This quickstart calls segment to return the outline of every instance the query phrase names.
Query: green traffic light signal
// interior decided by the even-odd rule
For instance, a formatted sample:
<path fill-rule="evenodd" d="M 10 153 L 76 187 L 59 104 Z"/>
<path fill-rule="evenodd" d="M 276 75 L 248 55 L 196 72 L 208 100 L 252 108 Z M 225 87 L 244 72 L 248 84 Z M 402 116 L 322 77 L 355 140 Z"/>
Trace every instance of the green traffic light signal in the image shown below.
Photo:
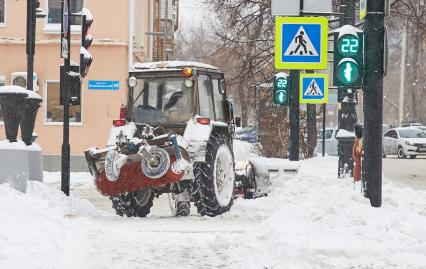
<path fill-rule="evenodd" d="M 360 71 L 358 66 L 355 61 L 349 58 L 345 58 L 338 64 L 337 73 L 336 75 L 340 85 L 338 86 L 350 86 L 356 83 L 360 78 Z"/>
<path fill-rule="evenodd" d="M 276 75 L 274 79 L 274 83 L 273 100 L 275 104 L 284 105 L 288 105 L 289 103 L 289 89 L 288 76 L 284 75 L 280 74 L 282 75 Z"/>
<path fill-rule="evenodd" d="M 335 35 L 334 52 L 334 86 L 357 87 L 362 86 L 363 68 L 363 32 L 360 30 L 350 25 L 346 25 L 335 31 Z"/>

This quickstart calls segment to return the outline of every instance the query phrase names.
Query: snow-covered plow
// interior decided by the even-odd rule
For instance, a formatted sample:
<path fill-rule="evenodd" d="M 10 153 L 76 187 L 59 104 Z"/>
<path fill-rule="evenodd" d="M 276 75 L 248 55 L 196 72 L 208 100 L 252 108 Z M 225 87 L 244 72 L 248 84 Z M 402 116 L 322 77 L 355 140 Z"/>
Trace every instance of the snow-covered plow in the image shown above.
<path fill-rule="evenodd" d="M 92 173 L 96 178 L 95 182 L 98 189 L 104 196 L 113 196 L 125 193 L 133 192 L 177 182 L 181 180 L 189 169 L 190 161 L 188 153 L 177 144 L 176 134 L 171 133 L 153 138 L 149 140 L 139 139 L 128 139 L 121 132 L 116 147 L 111 147 L 103 150 L 91 149 L 85 152 L 86 158 Z"/>
<path fill-rule="evenodd" d="M 236 195 L 242 196 L 246 199 L 253 199 L 265 196 L 271 191 L 272 183 L 272 178 L 278 176 L 283 179 L 287 179 L 293 177 L 297 174 L 300 167 L 300 162 L 291 162 L 287 160 L 279 159 L 269 159 L 261 157 L 252 158 L 247 161 L 242 161 L 236 162 L 235 173 L 236 171 Z"/>

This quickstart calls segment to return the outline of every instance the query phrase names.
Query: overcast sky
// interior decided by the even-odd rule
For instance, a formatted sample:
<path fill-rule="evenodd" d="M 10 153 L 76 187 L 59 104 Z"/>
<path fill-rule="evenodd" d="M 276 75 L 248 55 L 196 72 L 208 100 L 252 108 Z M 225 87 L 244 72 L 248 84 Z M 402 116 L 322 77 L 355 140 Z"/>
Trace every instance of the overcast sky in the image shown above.
<path fill-rule="evenodd" d="M 180 22 L 179 26 L 181 30 L 185 32 L 188 27 L 192 27 L 197 25 L 203 23 L 208 20 L 209 12 L 206 4 L 204 4 L 204 0 L 180 0 L 179 2 Z"/>

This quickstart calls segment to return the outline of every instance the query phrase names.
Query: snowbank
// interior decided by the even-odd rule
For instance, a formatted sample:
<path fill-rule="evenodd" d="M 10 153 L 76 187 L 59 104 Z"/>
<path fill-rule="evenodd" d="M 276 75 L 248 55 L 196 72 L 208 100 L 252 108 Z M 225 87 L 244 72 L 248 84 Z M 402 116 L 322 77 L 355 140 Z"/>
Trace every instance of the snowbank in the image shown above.
<path fill-rule="evenodd" d="M 251 144 L 247 142 L 235 139 L 233 142 L 233 146 L 234 154 L 235 161 L 246 161 L 250 159 L 251 158 L 253 158 L 259 156 L 253 152 L 255 151 L 252 144 Z"/>
<path fill-rule="evenodd" d="M 80 239 L 90 228 L 89 216 L 103 217 L 109 214 L 99 210 L 88 201 L 73 196 L 67 197 L 57 188 L 50 187 L 42 183 L 29 181 L 26 195 L 13 189 L 6 184 L 0 185 L 0 268 L 69 268 L 70 261 L 64 260 L 64 255 L 59 255 L 68 248 L 72 248 L 77 253 L 84 251 L 85 241 Z M 77 265 L 75 268 L 84 268 Z"/>
<path fill-rule="evenodd" d="M 238 216 L 256 211 L 264 221 L 250 232 L 250 237 L 246 237 L 245 250 L 252 268 L 410 268 L 426 268 L 426 192 L 408 188 L 404 189 L 393 186 L 390 182 L 383 186 L 383 206 L 379 208 L 372 208 L 367 200 L 360 194 L 360 186 L 355 184 L 348 179 L 340 180 L 335 177 L 337 158 L 315 158 L 304 162 L 301 172 L 297 177 L 287 181 L 275 180 L 276 187 L 269 197 L 254 202 L 238 201 L 230 214 Z"/>
<path fill-rule="evenodd" d="M 280 175 L 273 179 L 274 188 L 269 196 L 253 200 L 236 199 L 230 212 L 215 218 L 201 217 L 192 213 L 190 217 L 180 218 L 169 217 L 167 200 L 155 200 L 153 212 L 147 219 L 123 218 L 101 211 L 88 201 L 74 196 L 66 197 L 59 191 L 60 173 L 45 173 L 45 184 L 30 181 L 27 195 L 20 193 L 5 185 L 0 186 L 0 268 L 165 268 L 228 268 L 279 269 L 284 268 L 365 269 L 397 268 L 426 269 L 426 192 L 407 188 L 401 188 L 388 183 L 383 185 L 383 207 L 374 209 L 361 194 L 359 187 L 349 179 L 336 179 L 337 158 L 327 157 L 304 160 L 298 176 L 289 179 Z M 73 189 L 94 191 L 94 185 L 89 174 L 71 174 L 71 185 Z M 244 158 L 252 154 L 248 143 L 237 141 L 234 145 L 239 152 L 237 158 Z M 270 165 L 277 165 L 280 160 L 270 160 Z"/>

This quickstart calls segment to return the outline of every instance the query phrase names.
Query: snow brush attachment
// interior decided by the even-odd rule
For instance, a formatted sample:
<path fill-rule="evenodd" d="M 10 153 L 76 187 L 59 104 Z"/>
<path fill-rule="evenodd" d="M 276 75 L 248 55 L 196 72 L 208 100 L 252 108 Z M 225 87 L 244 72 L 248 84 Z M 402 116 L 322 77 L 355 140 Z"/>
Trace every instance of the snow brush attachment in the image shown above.
<path fill-rule="evenodd" d="M 108 180 L 111 181 L 115 181 L 119 179 L 121 169 L 127 161 L 128 157 L 128 156 L 119 153 L 115 150 L 109 150 L 107 154 L 105 160 L 105 174 Z"/>
<path fill-rule="evenodd" d="M 146 154 L 150 155 L 147 159 L 146 157 L 142 158 L 141 165 L 142 172 L 148 177 L 152 179 L 157 179 L 162 177 L 166 174 L 170 167 L 170 157 L 167 151 L 161 148 L 157 147 L 153 147 L 149 150 L 146 150 Z"/>
<path fill-rule="evenodd" d="M 95 183 L 100 193 L 106 196 L 115 196 L 120 194 L 133 192 L 156 187 L 163 186 L 167 184 L 178 182 L 185 176 L 184 172 L 177 173 L 173 167 L 176 163 L 189 162 L 189 155 L 184 149 L 180 148 L 182 156 L 181 162 L 177 162 L 175 151 L 172 145 L 160 147 L 154 146 L 148 147 L 151 154 L 155 157 L 158 162 L 156 165 L 150 164 L 150 158 L 145 158 L 141 152 L 127 156 L 127 160 L 121 159 L 122 155 L 115 150 L 111 150 L 104 153 L 92 154 L 88 153 L 90 162 L 95 164 L 95 167 L 100 167 L 99 171 L 95 173 L 96 179 Z M 158 178 L 149 177 L 148 175 L 155 177 L 164 173 L 165 166 L 167 168 L 165 174 Z M 107 164 L 107 154 L 112 161 L 108 161 L 111 164 Z M 149 167 L 146 171 L 141 171 L 144 166 Z M 168 165 L 162 166 L 166 162 L 169 160 Z M 167 157 L 163 156 L 166 152 Z M 115 179 L 115 182 L 109 179 Z M 161 159 L 159 162 L 157 157 Z M 105 166 L 103 164 L 105 160 Z"/>

